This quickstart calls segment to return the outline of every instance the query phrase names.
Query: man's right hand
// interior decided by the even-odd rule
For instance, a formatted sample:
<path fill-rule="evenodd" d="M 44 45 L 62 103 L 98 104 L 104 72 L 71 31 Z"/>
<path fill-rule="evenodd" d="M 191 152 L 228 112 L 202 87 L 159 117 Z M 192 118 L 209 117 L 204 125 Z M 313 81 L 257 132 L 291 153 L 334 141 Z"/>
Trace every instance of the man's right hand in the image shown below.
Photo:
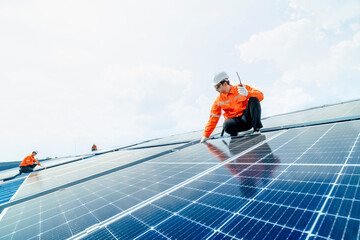
<path fill-rule="evenodd" d="M 238 90 L 238 93 L 241 95 L 246 97 L 248 95 L 248 91 L 247 90 L 243 85 L 239 85 L 237 86 Z"/>
<path fill-rule="evenodd" d="M 208 138 L 203 136 L 200 141 L 200 143 L 205 143 L 208 139 Z"/>

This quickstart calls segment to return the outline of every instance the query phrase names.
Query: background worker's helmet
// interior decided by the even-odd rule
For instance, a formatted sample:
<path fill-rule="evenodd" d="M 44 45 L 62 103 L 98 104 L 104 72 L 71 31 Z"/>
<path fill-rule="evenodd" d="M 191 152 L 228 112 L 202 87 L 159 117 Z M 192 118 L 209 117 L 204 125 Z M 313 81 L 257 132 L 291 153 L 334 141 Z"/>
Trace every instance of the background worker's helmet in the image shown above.
<path fill-rule="evenodd" d="M 32 153 L 38 154 L 38 151 L 33 151 Z"/>
<path fill-rule="evenodd" d="M 213 81 L 213 86 L 217 85 L 220 82 L 225 79 L 227 79 L 228 81 L 229 77 L 226 72 L 218 72 L 220 73 L 216 73 L 214 76 Z"/>

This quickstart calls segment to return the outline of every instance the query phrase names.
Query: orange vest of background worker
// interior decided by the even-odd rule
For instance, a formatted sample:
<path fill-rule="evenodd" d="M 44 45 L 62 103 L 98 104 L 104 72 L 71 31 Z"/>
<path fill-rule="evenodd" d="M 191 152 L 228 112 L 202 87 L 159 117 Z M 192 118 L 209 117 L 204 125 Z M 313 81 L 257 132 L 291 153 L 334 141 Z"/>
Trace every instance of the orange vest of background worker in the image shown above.
<path fill-rule="evenodd" d="M 232 136 L 237 136 L 238 132 L 245 131 L 253 128 L 253 134 L 259 134 L 260 130 L 263 126 L 261 122 L 261 108 L 260 103 L 264 98 L 263 93 L 247 85 L 242 84 L 235 86 L 231 85 L 229 81 L 229 76 L 224 72 L 220 72 L 214 76 L 213 83 L 214 89 L 220 93 L 214 102 L 211 111 L 209 120 L 205 128 L 203 136 L 200 141 L 201 143 L 206 142 L 215 128 L 220 118 L 223 110 L 225 119 L 224 124 L 224 131 Z"/>
<path fill-rule="evenodd" d="M 20 165 L 20 171 L 19 169 L 20 174 L 25 173 L 33 172 L 33 169 L 38 165 L 40 166 L 41 164 L 35 158 L 36 154 L 37 156 L 37 151 L 33 151 L 32 154 L 24 158 Z"/>
<path fill-rule="evenodd" d="M 94 144 L 93 143 L 91 151 L 92 150 L 93 151 L 97 151 L 97 146 Z"/>

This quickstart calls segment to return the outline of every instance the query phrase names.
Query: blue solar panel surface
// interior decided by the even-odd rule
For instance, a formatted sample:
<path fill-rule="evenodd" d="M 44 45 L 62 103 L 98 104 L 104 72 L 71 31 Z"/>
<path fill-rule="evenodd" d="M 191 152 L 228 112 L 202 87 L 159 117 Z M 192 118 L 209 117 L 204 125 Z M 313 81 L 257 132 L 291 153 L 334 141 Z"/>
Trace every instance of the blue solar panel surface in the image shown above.
<path fill-rule="evenodd" d="M 17 198 L 18 202 L 10 201 L 0 216 L 0 239 L 218 239 L 359 239 L 360 213 L 360 192 L 359 188 L 360 174 L 360 120 L 341 122 L 269 132 L 259 135 L 234 138 L 228 137 L 210 140 L 207 144 L 192 143 L 187 145 L 173 145 L 163 148 L 130 150 L 139 154 L 116 153 L 94 157 L 90 162 L 95 164 L 102 161 L 105 165 L 91 170 L 77 161 L 73 174 L 64 168 L 58 168 L 59 177 L 54 185 L 47 184 L 57 172 L 55 167 L 51 172 L 42 171 L 32 175 L 25 182 L 23 193 L 19 192 Z M 115 171 L 108 171 L 113 166 L 118 167 L 141 159 L 145 160 Z M 63 178 L 70 184 L 63 187 L 57 182 Z M 188 139 L 184 136 L 177 139 L 192 141 L 194 136 L 190 134 Z M 148 157 L 163 151 L 167 153 L 152 158 Z M 91 179 L 86 178 L 100 172 L 103 173 Z M 81 167 L 88 171 L 86 175 L 81 172 Z M 155 145 L 163 142 L 156 140 Z M 150 142 L 143 146 L 151 146 Z"/>
<path fill-rule="evenodd" d="M 359 176 L 358 166 L 360 153 L 358 149 L 360 122 L 337 124 L 289 131 L 258 147 L 251 151 L 233 159 L 224 157 L 225 153 L 213 146 L 210 151 L 217 152 L 220 160 L 226 159 L 231 161 L 211 172 L 152 202 L 147 203 L 139 209 L 120 216 L 117 220 L 103 225 L 100 231 L 84 235 L 85 239 L 108 234 L 118 239 L 146 239 L 153 236 L 174 239 L 193 239 L 197 238 L 214 239 L 323 239 L 358 239 L 360 210 Z M 137 231 L 123 232 L 129 224 L 136 227 Z M 351 164 L 350 159 L 358 159 Z"/>
<path fill-rule="evenodd" d="M 0 199 L 0 204 L 7 202 L 12 198 L 18 189 L 21 185 L 23 183 L 24 179 L 18 179 L 20 180 L 10 181 L 11 182 L 1 184 L 0 187 L 1 196 Z"/>
<path fill-rule="evenodd" d="M 66 184 L 70 184 L 75 181 L 78 181 L 84 178 L 93 176 L 99 173 L 113 169 L 117 167 L 119 168 L 125 165 L 151 155 L 163 152 L 170 149 L 174 148 L 174 146 L 165 146 L 152 149 L 145 149 L 141 151 L 137 150 L 125 151 L 118 151 L 90 158 L 83 161 L 78 161 L 47 170 L 47 171 L 35 173 L 22 185 L 22 191 L 15 198 L 21 198 L 48 190 L 53 188 L 62 186 Z"/>

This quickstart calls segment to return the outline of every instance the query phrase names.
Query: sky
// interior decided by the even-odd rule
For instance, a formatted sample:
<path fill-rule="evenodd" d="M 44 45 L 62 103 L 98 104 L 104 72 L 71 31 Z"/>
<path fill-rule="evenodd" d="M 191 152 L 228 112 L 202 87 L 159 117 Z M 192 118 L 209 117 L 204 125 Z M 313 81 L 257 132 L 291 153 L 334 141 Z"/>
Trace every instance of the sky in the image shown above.
<path fill-rule="evenodd" d="M 33 0 L 14 1 L 4 0 L 0 3 L 0 79 L 1 83 L 0 106 L 0 144 L 1 150 L 0 162 L 21 160 L 35 150 L 39 150 L 38 159 L 89 153 L 93 143 L 97 144 L 99 149 L 117 147 L 165 136 L 203 129 L 208 120 L 212 104 L 218 94 L 211 85 L 214 73 L 224 71 L 228 72 L 232 84 L 238 84 L 236 72 L 241 76 L 242 82 L 263 92 L 265 97 L 261 104 L 263 117 L 360 98 L 360 0 L 257 0 L 253 1 L 233 0 L 143 0 L 121 1 L 63 0 L 59 1 Z"/>

